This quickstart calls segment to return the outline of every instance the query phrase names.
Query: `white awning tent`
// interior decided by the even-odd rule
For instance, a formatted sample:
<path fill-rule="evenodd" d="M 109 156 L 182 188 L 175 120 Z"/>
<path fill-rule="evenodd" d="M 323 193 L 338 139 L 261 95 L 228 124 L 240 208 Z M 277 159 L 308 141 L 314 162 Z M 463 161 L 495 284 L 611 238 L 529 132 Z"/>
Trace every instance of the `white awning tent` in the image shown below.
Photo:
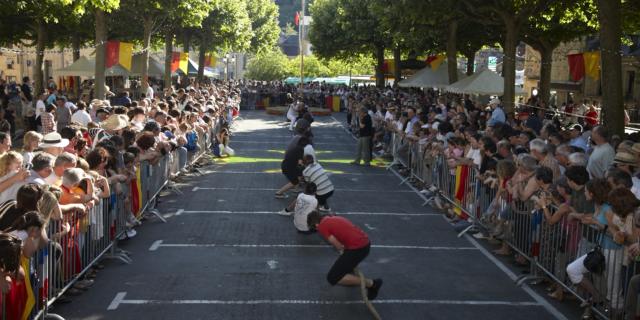
<path fill-rule="evenodd" d="M 153 58 L 149 56 L 148 76 L 153 77 L 163 77 L 164 73 L 164 65 L 159 62 Z M 133 55 L 131 71 L 130 75 L 135 76 L 141 76 L 142 72 L 143 55 L 139 54 L 137 55 Z"/>
<path fill-rule="evenodd" d="M 420 70 L 411 77 L 407 79 L 401 81 L 397 84 L 401 87 L 435 88 L 441 88 L 446 87 L 449 83 L 449 79 L 448 68 L 447 63 L 442 63 L 435 71 L 430 67 L 426 67 Z M 459 80 L 465 77 L 465 74 L 457 70 Z"/>
<path fill-rule="evenodd" d="M 457 82 L 445 87 L 444 90 L 450 92 L 461 94 L 495 95 L 500 96 L 504 94 L 504 78 L 489 69 L 485 69 Z M 523 94 L 524 90 L 516 85 L 515 90 L 517 95 Z"/>
<path fill-rule="evenodd" d="M 95 57 L 86 58 L 88 57 L 82 57 L 70 65 L 64 68 L 55 70 L 54 73 L 57 76 L 75 76 L 93 78 L 95 74 Z M 105 70 L 105 76 L 140 76 L 141 74 L 143 60 L 141 55 L 134 55 L 132 61 L 132 66 L 131 71 L 126 70 L 125 68 L 118 64 L 111 67 Z M 149 60 L 149 65 L 148 72 L 149 76 L 158 77 L 162 77 L 164 73 L 164 69 L 162 65 L 154 59 L 150 57 Z"/>
<path fill-rule="evenodd" d="M 80 57 L 79 59 L 70 65 L 64 68 L 55 70 L 54 73 L 58 76 L 72 76 L 89 77 L 93 77 L 95 73 L 95 60 L 91 60 L 85 57 Z"/>

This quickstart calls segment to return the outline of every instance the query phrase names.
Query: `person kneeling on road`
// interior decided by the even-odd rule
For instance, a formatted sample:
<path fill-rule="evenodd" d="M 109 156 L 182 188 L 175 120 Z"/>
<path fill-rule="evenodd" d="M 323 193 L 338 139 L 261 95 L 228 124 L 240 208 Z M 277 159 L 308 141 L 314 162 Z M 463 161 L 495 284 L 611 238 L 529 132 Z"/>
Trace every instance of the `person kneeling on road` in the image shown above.
<path fill-rule="evenodd" d="M 355 268 L 368 256 L 370 248 L 370 242 L 367 234 L 344 217 L 336 216 L 321 215 L 318 211 L 314 211 L 308 215 L 308 224 L 310 228 L 315 229 L 341 254 L 331 268 L 327 276 L 328 282 L 332 285 L 339 284 L 343 286 L 360 286 L 360 279 L 355 273 Z M 368 300 L 372 300 L 376 298 L 379 290 L 383 283 L 382 279 L 376 279 L 372 280 L 367 278 L 365 282 Z"/>
<path fill-rule="evenodd" d="M 294 225 L 300 234 L 311 234 L 315 231 L 310 229 L 307 223 L 307 216 L 318 207 L 318 201 L 315 195 L 317 187 L 314 183 L 307 183 L 305 187 L 304 193 L 300 193 L 295 201 L 291 202 L 290 206 L 277 213 L 284 216 L 289 216 L 293 213 L 294 216 L 293 221 Z"/>
<path fill-rule="evenodd" d="M 305 181 L 309 183 L 314 183 L 317 187 L 316 195 L 321 211 L 330 211 L 327 201 L 333 194 L 334 190 L 334 187 L 327 173 L 319 163 L 317 163 L 312 155 L 304 155 L 303 161 L 305 168 L 302 173 Z"/>

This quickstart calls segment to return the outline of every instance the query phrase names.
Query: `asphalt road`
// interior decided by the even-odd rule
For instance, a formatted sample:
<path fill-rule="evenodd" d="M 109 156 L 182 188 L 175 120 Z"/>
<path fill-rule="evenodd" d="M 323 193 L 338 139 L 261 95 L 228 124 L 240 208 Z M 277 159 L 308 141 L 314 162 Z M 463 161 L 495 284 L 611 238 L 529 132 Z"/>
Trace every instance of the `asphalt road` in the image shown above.
<path fill-rule="evenodd" d="M 357 288 L 331 287 L 324 278 L 337 255 L 318 235 L 303 236 L 295 232 L 291 219 L 274 214 L 291 201 L 274 199 L 273 192 L 287 181 L 279 171 L 283 150 L 291 136 L 281 118 L 255 111 L 243 113 L 244 119 L 237 123 L 231 142 L 237 156 L 203 169 L 206 174 L 187 178 L 181 186 L 182 194 L 164 196 L 158 208 L 168 220 L 166 224 L 153 219 L 138 228 L 138 235 L 120 245 L 132 253 L 133 264 L 125 265 L 118 261 L 105 261 L 106 268 L 99 273 L 94 287 L 68 304 L 56 305 L 53 311 L 68 319 L 320 319 L 371 319 Z M 368 233 L 373 245 L 370 255 L 359 268 L 368 276 L 384 278 L 384 284 L 374 305 L 384 319 L 562 319 L 562 315 L 532 290 L 515 286 L 512 272 L 500 267 L 488 257 L 485 249 L 466 238 L 458 238 L 442 215 L 423 205 L 421 200 L 409 186 L 398 186 L 399 178 L 382 167 L 367 168 L 348 164 L 354 154 L 355 142 L 333 117 L 321 117 L 313 125 L 319 161 L 332 173 L 331 178 L 337 190 L 329 203 L 334 211 L 350 219 Z"/>

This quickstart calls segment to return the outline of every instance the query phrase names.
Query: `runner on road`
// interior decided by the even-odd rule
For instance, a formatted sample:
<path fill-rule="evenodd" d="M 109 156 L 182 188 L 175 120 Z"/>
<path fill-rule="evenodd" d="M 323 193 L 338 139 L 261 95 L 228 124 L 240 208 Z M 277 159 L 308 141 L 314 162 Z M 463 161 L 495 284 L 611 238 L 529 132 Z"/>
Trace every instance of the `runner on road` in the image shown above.
<path fill-rule="evenodd" d="M 370 248 L 370 242 L 367 234 L 344 217 L 336 216 L 321 215 L 317 210 L 308 215 L 308 223 L 309 227 L 315 229 L 341 254 L 329 271 L 327 278 L 328 282 L 332 285 L 339 284 L 343 286 L 360 286 L 360 279 L 355 273 L 355 268 L 368 256 Z M 377 296 L 379 290 L 383 283 L 382 279 L 365 279 L 365 285 L 367 289 L 367 295 L 369 300 L 374 300 Z"/>

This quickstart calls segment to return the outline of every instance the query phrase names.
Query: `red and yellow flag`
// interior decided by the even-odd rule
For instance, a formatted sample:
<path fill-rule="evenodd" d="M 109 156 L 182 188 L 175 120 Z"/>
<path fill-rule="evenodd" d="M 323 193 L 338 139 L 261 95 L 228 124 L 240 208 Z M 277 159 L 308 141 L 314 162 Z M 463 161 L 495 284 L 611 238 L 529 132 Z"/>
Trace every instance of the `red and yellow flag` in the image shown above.
<path fill-rule="evenodd" d="M 217 59 L 216 61 L 216 56 L 212 53 L 205 55 L 205 66 L 208 67 L 213 67 L 216 65 Z"/>
<path fill-rule="evenodd" d="M 174 52 L 173 51 L 172 57 L 171 72 L 174 72 L 180 69 L 183 73 L 188 74 L 188 53 Z"/>
<path fill-rule="evenodd" d="M 117 41 L 108 41 L 106 47 L 106 60 L 105 67 L 110 68 L 119 63 L 124 69 L 131 71 L 132 64 L 133 44 Z"/>

